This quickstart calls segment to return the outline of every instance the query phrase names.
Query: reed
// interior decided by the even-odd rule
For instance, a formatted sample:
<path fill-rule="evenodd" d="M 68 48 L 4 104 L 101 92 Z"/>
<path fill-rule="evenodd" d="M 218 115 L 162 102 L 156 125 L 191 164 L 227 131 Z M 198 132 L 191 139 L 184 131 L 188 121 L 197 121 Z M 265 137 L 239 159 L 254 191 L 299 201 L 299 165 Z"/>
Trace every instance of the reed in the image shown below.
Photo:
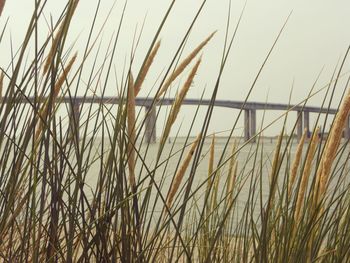
<path fill-rule="evenodd" d="M 233 192 L 235 186 L 236 178 L 237 178 L 238 162 L 236 156 L 234 155 L 237 149 L 237 145 L 235 141 L 232 146 L 231 156 L 232 154 L 232 156 L 230 160 L 228 172 L 228 179 L 226 193 L 228 197 L 227 200 L 228 200 L 231 202 L 232 202 Z"/>
<path fill-rule="evenodd" d="M 45 63 L 43 67 L 43 74 L 45 75 L 48 71 L 52 65 L 55 57 L 57 54 L 61 54 L 59 48 L 63 48 L 63 44 L 68 31 L 70 22 L 73 16 L 79 2 L 79 0 L 70 0 L 68 6 L 67 14 L 66 14 L 65 18 L 61 24 L 55 36 L 54 36 L 52 44 L 48 54 L 45 60 Z"/>
<path fill-rule="evenodd" d="M 160 99 L 162 95 L 166 92 L 171 84 L 186 68 L 197 55 L 203 48 L 211 39 L 215 34 L 217 32 L 213 32 L 213 33 L 197 46 L 187 57 L 183 60 L 166 80 L 160 89 L 157 95 L 157 99 Z"/>
<path fill-rule="evenodd" d="M 150 68 L 153 63 L 155 57 L 159 49 L 161 42 L 160 40 L 159 40 L 154 47 L 151 52 L 149 56 L 148 56 L 144 65 L 144 67 L 142 67 L 138 76 L 135 82 L 134 88 L 135 90 L 135 97 L 137 96 L 145 79 L 148 72 Z"/>
<path fill-rule="evenodd" d="M 228 16 L 220 68 L 214 87 L 208 85 L 204 97 L 208 106 L 199 105 L 192 119 L 186 116 L 184 124 L 173 137 L 173 127 L 196 74 L 200 74 L 199 67 L 204 62 L 199 55 L 213 37 L 213 32 L 176 66 L 173 65 L 193 31 L 205 4 L 199 9 L 184 34 L 180 45 L 174 51 L 169 45 L 167 52 L 175 54 L 169 65 L 161 65 L 169 70 L 155 95 L 145 82 L 151 71 L 160 67 L 160 34 L 167 30 L 168 20 L 176 6 L 172 1 L 153 37 L 152 45 L 134 81 L 131 71 L 141 59 L 136 55 L 144 53 L 131 47 L 132 56 L 125 56 L 124 64 L 130 67 L 121 71 L 119 67 L 123 32 L 130 29 L 127 23 L 128 8 L 122 9 L 118 30 L 109 43 L 103 43 L 102 33 L 109 17 L 98 29 L 98 22 L 102 13 L 98 2 L 84 48 L 72 43 L 71 22 L 80 1 L 69 0 L 56 21 L 52 16 L 48 40 L 37 33 L 42 32 L 49 1 L 37 1 L 31 20 L 22 43 L 16 43 L 20 48 L 1 70 L 0 81 L 0 207 L 0 262 L 259 262 L 345 262 L 350 260 L 350 205 L 348 140 L 341 140 L 342 131 L 349 115 L 350 95 L 346 94 L 335 118 L 325 146 L 318 136 L 320 129 L 316 128 L 308 144 L 305 132 L 296 147 L 293 134 L 287 134 L 291 123 L 296 127 L 295 119 L 289 119 L 291 108 L 280 116 L 285 118 L 280 135 L 273 146 L 262 134 L 272 123 L 261 125 L 256 143 L 234 138 L 238 132 L 241 121 L 239 117 L 226 118 L 232 125 L 228 137 L 218 136 L 212 121 L 214 107 L 230 56 L 231 45 L 237 36 L 231 29 L 231 15 Z M 152 145 L 143 139 L 144 130 L 150 114 L 143 114 L 144 107 L 136 107 L 137 96 L 142 89 L 157 110 L 156 115 L 158 130 L 162 122 L 164 128 L 159 144 Z M 188 75 L 181 84 L 167 117 L 161 121 L 165 110 L 160 99 L 185 70 Z M 79 126 L 73 129 L 70 117 L 65 114 L 68 100 L 71 105 L 79 98 Z M 324 100 L 334 105 L 332 88 L 340 90 L 341 68 L 338 77 L 327 86 Z M 323 126 L 334 116 L 323 113 L 312 119 L 314 127 Z M 98 103 L 107 96 L 119 97 L 117 105 Z M 7 20 L 3 25 L 0 44 L 8 43 Z M 199 129 L 199 136 L 193 140 L 190 136 Z M 72 50 L 86 50 L 78 57 Z M 258 80 L 270 52 L 256 77 Z M 321 124 L 321 115 L 325 114 L 328 120 Z M 116 94 L 111 94 L 110 86 L 115 87 Z M 212 128 L 216 136 L 207 136 Z M 289 155 L 297 146 L 295 156 Z"/>
<path fill-rule="evenodd" d="M 344 98 L 344 99 L 335 118 L 334 123 L 332 126 L 328 140 L 324 150 L 324 153 L 321 160 L 320 169 L 318 173 L 319 179 L 319 191 L 317 200 L 319 201 L 324 195 L 328 186 L 330 173 L 332 166 L 334 160 L 339 147 L 343 132 L 345 124 L 348 123 L 345 119 L 349 118 L 350 106 L 350 89 Z"/>
<path fill-rule="evenodd" d="M 194 154 L 196 148 L 202 136 L 198 135 L 194 142 L 192 143 L 191 147 L 186 156 L 178 171 L 175 175 L 173 182 L 171 185 L 168 196 L 167 201 L 167 206 L 170 208 L 172 205 L 173 200 L 177 192 L 185 174 L 187 169 Z"/>
<path fill-rule="evenodd" d="M 165 126 L 163 133 L 161 137 L 161 141 L 160 145 L 163 145 L 164 143 L 167 139 L 169 135 L 171 128 L 175 121 L 180 110 L 183 101 L 189 89 L 196 74 L 198 69 L 201 62 L 201 57 L 196 63 L 192 69 L 185 82 L 180 90 L 176 96 L 175 100 L 172 106 L 168 117 Z"/>
<path fill-rule="evenodd" d="M 304 130 L 304 132 L 298 144 L 295 155 L 293 163 L 291 167 L 290 174 L 289 184 L 288 188 L 288 192 L 289 198 L 290 198 L 297 174 L 298 169 L 299 167 L 302 154 L 303 147 L 305 142 L 305 139 L 307 135 L 307 130 Z"/>
<path fill-rule="evenodd" d="M 129 137 L 128 144 L 128 160 L 129 178 L 129 182 L 132 188 L 136 188 L 135 171 L 135 152 L 134 147 L 136 140 L 136 134 L 135 129 L 136 129 L 135 104 L 135 93 L 134 82 L 133 77 L 131 72 L 129 74 L 128 85 L 128 89 L 127 112 L 127 119 L 128 139 Z"/>
<path fill-rule="evenodd" d="M 3 93 L 4 81 L 4 74 L 5 73 L 1 72 L 0 77 L 0 98 L 3 97 Z"/>
<path fill-rule="evenodd" d="M 75 62 L 77 57 L 77 53 L 75 53 L 71 59 L 69 61 L 66 68 L 63 68 L 62 72 L 55 84 L 53 89 L 52 102 L 51 104 L 54 105 L 54 104 L 63 85 L 66 80 L 67 82 L 67 77 L 73 66 Z M 42 132 L 44 127 L 44 121 L 46 120 L 49 113 L 49 101 L 47 101 L 42 107 L 39 112 L 39 124 L 36 133 L 35 138 L 38 138 Z"/>
<path fill-rule="evenodd" d="M 304 200 L 305 192 L 306 192 L 312 167 L 312 162 L 317 149 L 317 147 L 319 143 L 319 135 L 320 129 L 318 126 L 313 132 L 305 163 L 301 179 L 300 187 L 298 192 L 295 213 L 295 222 L 299 223 L 300 217 L 300 213 Z"/>
<path fill-rule="evenodd" d="M 212 137 L 212 139 L 210 147 L 209 163 L 208 168 L 208 173 L 209 177 L 213 172 L 214 168 L 214 164 L 215 148 L 215 133 Z"/>

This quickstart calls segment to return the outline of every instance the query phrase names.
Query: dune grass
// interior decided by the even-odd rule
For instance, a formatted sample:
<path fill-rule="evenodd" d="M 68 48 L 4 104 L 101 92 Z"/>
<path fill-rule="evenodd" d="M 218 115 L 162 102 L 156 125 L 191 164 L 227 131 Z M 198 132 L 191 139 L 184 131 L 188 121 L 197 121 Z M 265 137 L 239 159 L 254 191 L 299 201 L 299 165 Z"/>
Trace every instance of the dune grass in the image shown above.
<path fill-rule="evenodd" d="M 325 126 L 318 117 L 310 139 L 305 132 L 294 154 L 296 142 L 293 135 L 297 125 L 286 138 L 284 125 L 271 159 L 265 163 L 266 150 L 261 134 L 265 127 L 255 136 L 256 143 L 237 141 L 232 135 L 237 126 L 242 109 L 220 151 L 216 152 L 217 139 L 208 130 L 220 82 L 239 24 L 235 27 L 233 36 L 229 38 L 231 25 L 228 20 L 221 66 L 200 132 L 196 138 L 191 137 L 200 106 L 196 108 L 194 120 L 186 120 L 189 129 L 184 141 L 176 136 L 171 144 L 166 144 L 187 93 L 202 62 L 206 64 L 205 47 L 215 35 L 211 32 L 190 54 L 182 54 L 187 39 L 206 1 L 202 3 L 165 72 L 155 94 L 149 96 L 157 107 L 157 119 L 164 107 L 162 101 L 168 89 L 183 76 L 175 101 L 171 108 L 158 144 L 152 145 L 145 142 L 144 129 L 146 118 L 134 104 L 140 90 L 147 90 L 144 81 L 157 59 L 157 52 L 163 48 L 159 36 L 175 2 L 171 3 L 156 33 L 139 71 L 133 65 L 134 53 L 117 83 L 119 103 L 115 108 L 100 103 L 97 108 L 85 101 L 88 96 L 97 100 L 104 97 L 113 74 L 114 55 L 122 28 L 122 20 L 115 36 L 104 56 L 97 45 L 101 31 L 97 28 L 93 19 L 86 47 L 77 54 L 67 41 L 71 22 L 79 5 L 77 0 L 70 0 L 44 43 L 39 45 L 37 29 L 46 1 L 38 0 L 21 47 L 11 61 L 13 71 L 1 66 L 0 87 L 1 100 L 0 109 L 0 262 L 265 262 L 345 262 L 350 260 L 350 220 L 349 161 L 348 140 L 342 140 L 342 132 L 350 111 L 350 94 L 345 92 L 338 112 L 334 119 L 329 136 L 324 141 L 319 138 L 320 126 Z M 280 35 L 279 34 L 255 78 L 246 97 L 246 102 Z M 342 65 L 335 79 L 327 88 L 325 98 L 339 87 L 338 80 L 342 72 Z M 83 97 L 78 114 L 72 114 L 78 94 Z M 206 174 L 200 174 L 198 166 L 208 167 Z M 63 108 L 70 113 L 62 116 L 57 113 Z M 30 53 L 35 59 L 26 62 L 25 57 Z M 95 18 L 100 15 L 98 1 Z M 101 65 L 96 64 L 99 57 L 103 58 Z M 0 1 L 1 14 L 5 1 Z M 68 103 L 63 103 L 63 97 L 69 98 Z M 95 63 L 86 63 L 90 57 Z M 151 147 L 157 147 L 153 156 Z M 96 49 L 96 58 L 91 56 Z"/>

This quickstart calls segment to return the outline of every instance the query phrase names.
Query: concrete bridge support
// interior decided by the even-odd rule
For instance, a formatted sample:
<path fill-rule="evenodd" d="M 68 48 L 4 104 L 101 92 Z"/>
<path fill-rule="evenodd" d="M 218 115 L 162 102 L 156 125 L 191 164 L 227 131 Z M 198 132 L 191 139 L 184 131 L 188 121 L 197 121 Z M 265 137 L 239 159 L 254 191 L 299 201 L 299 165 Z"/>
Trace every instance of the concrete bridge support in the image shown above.
<path fill-rule="evenodd" d="M 73 101 L 73 102 L 69 104 L 69 128 L 73 137 L 76 133 L 78 136 L 77 140 L 78 139 L 79 141 L 79 135 L 80 117 L 80 103 L 78 102 Z"/>
<path fill-rule="evenodd" d="M 146 118 L 145 121 L 145 139 L 146 143 L 155 143 L 156 141 L 156 107 L 154 104 L 152 107 L 146 106 L 145 109 Z"/>
<path fill-rule="evenodd" d="M 246 142 L 256 135 L 256 110 L 252 110 L 246 109 L 244 111 L 244 138 Z M 255 142 L 256 141 L 254 137 L 251 142 Z"/>

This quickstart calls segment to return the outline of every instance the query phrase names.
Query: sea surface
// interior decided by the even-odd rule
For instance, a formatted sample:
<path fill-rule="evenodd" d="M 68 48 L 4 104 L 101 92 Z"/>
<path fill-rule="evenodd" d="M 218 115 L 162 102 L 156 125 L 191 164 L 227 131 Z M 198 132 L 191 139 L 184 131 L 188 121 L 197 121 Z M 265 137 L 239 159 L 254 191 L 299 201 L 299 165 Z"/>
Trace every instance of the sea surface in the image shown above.
<path fill-rule="evenodd" d="M 260 189 L 261 189 L 263 201 L 267 199 L 269 188 L 269 175 L 271 168 L 274 151 L 276 147 L 277 138 L 267 138 L 261 139 L 259 143 L 244 143 L 242 138 L 231 138 L 228 143 L 228 138 L 224 137 L 216 137 L 215 142 L 214 169 L 218 170 L 215 176 L 219 177 L 219 185 L 218 198 L 223 197 L 226 193 L 226 185 L 230 158 L 234 142 L 238 153 L 234 155 L 238 163 L 238 171 L 236 192 L 240 189 L 237 198 L 239 207 L 243 208 L 247 200 L 251 185 L 251 178 L 258 180 L 259 184 L 254 186 L 255 193 L 260 196 Z M 136 178 L 142 181 L 147 175 L 155 170 L 154 177 L 164 197 L 166 197 L 170 187 L 171 182 L 178 166 L 181 165 L 190 148 L 189 144 L 195 140 L 195 138 L 183 138 L 171 138 L 165 145 L 157 165 L 156 164 L 157 155 L 159 150 L 159 143 L 151 144 L 141 144 L 139 153 L 143 161 L 142 162 L 138 159 L 136 167 Z M 200 189 L 194 193 L 190 203 L 194 202 L 201 208 L 203 204 L 205 190 L 207 186 L 206 181 L 208 176 L 209 151 L 211 143 L 210 137 L 205 140 L 200 156 L 200 159 L 193 180 L 192 190 Z M 156 191 L 152 190 L 151 204 L 155 203 L 155 210 L 159 212 L 163 209 L 163 203 L 160 199 L 156 197 Z M 285 160 L 280 169 L 280 176 L 279 180 L 282 182 L 284 175 L 289 168 L 289 163 Z M 284 154 L 294 157 L 295 150 L 297 146 L 297 142 L 295 140 Z M 97 184 L 96 176 L 89 176 L 86 182 L 93 190 Z M 191 162 L 182 181 L 182 187 L 186 184 L 189 177 L 190 170 L 193 168 Z M 88 174 L 93 175 L 98 174 L 99 166 L 93 166 Z M 141 189 L 149 184 L 149 176 L 142 185 Z M 183 192 L 180 192 L 180 198 L 183 199 Z M 178 202 L 183 200 L 175 200 L 175 207 Z M 221 158 L 221 165 L 218 169 L 218 164 Z M 148 168 L 141 164 L 144 162 Z M 287 140 L 282 143 L 285 145 Z M 305 143 L 305 152 L 307 147 Z M 184 148 L 187 143 L 188 146 Z"/>

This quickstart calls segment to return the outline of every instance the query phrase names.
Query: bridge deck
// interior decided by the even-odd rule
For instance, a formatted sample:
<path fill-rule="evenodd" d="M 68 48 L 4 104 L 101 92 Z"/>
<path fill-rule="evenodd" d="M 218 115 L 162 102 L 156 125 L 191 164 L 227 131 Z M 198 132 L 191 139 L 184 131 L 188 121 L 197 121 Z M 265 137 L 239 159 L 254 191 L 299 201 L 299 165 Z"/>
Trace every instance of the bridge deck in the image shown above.
<path fill-rule="evenodd" d="M 304 128 L 306 128 L 309 135 L 309 112 L 320 113 L 336 114 L 338 110 L 308 106 L 271 103 L 249 102 L 226 100 L 217 100 L 213 103 L 215 107 L 221 107 L 244 110 L 244 134 L 245 140 L 255 142 L 256 128 L 256 110 L 264 110 L 295 111 L 298 113 L 296 134 L 298 138 L 301 138 Z M 136 105 L 146 108 L 145 136 L 147 142 L 151 143 L 156 141 L 156 106 L 165 105 L 170 105 L 174 103 L 175 98 L 166 98 L 159 101 L 155 101 L 151 98 L 136 98 Z M 73 97 L 75 98 L 63 97 L 57 99 L 64 103 L 69 103 L 73 107 L 70 107 L 73 115 L 79 120 L 81 108 L 80 107 L 81 104 L 118 104 L 122 103 L 121 98 L 113 96 L 97 97 L 78 97 Z M 182 105 L 202 105 L 207 106 L 211 104 L 211 100 L 205 99 L 185 99 Z M 34 97 L 21 98 L 17 98 L 11 103 L 33 103 L 35 99 Z M 347 124 L 344 133 L 345 138 L 350 138 L 350 129 L 349 124 Z M 48 98 L 46 97 L 35 100 L 42 104 Z M 0 102 L 9 103 L 9 99 L 4 98 L 0 98 Z"/>
<path fill-rule="evenodd" d="M 213 104 L 217 107 L 222 107 L 238 109 L 255 110 L 278 110 L 283 111 L 287 110 L 294 111 L 300 111 L 318 113 L 325 113 L 334 114 L 338 111 L 335 109 L 330 109 L 311 106 L 293 105 L 288 104 L 272 103 L 250 102 L 227 100 L 216 100 Z M 64 97 L 61 102 L 68 103 L 73 102 L 79 104 L 85 103 L 89 104 L 93 103 L 102 104 L 120 104 L 120 98 L 115 96 L 95 97 L 83 97 L 79 96 L 74 98 Z M 207 106 L 211 104 L 211 100 L 205 99 L 184 99 L 183 105 L 202 105 Z M 141 98 L 136 98 L 136 106 L 150 107 L 155 101 L 151 98 L 143 98 L 139 97 Z M 165 98 L 155 103 L 157 106 L 162 105 L 169 105 L 173 104 L 174 100 L 173 98 Z M 26 103 L 35 101 L 33 97 L 24 98 L 17 102 L 21 103 Z M 2 103 L 8 103 L 7 99 L 2 99 Z"/>

